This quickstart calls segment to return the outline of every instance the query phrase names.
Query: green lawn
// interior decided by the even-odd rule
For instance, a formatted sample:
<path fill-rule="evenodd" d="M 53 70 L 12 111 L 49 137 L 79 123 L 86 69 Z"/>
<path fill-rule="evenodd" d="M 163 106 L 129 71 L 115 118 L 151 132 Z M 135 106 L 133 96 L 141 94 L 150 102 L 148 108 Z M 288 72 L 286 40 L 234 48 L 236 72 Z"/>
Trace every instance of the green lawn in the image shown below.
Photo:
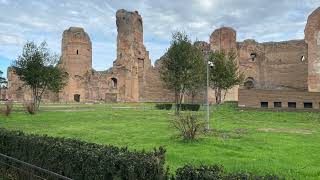
<path fill-rule="evenodd" d="M 196 142 L 184 142 L 176 138 L 176 132 L 169 126 L 169 122 L 173 115 L 173 111 L 163 111 L 153 109 L 154 104 L 143 103 L 145 104 L 111 104 L 89 105 L 44 105 L 40 113 L 34 116 L 21 112 L 21 107 L 17 107 L 10 118 L 0 117 L 0 127 L 12 129 L 18 129 L 30 133 L 44 134 L 74 138 L 101 144 L 111 144 L 119 146 L 127 146 L 131 149 L 142 149 L 151 150 L 155 147 L 164 146 L 167 150 L 167 163 L 172 171 L 186 163 L 201 164 L 213 164 L 218 163 L 224 165 L 228 171 L 246 171 L 261 174 L 272 173 L 292 179 L 320 179 L 320 113 L 296 112 L 267 112 L 250 110 L 237 110 L 233 104 L 227 104 L 214 108 L 211 114 L 211 127 L 216 130 L 208 135 L 202 135 Z"/>

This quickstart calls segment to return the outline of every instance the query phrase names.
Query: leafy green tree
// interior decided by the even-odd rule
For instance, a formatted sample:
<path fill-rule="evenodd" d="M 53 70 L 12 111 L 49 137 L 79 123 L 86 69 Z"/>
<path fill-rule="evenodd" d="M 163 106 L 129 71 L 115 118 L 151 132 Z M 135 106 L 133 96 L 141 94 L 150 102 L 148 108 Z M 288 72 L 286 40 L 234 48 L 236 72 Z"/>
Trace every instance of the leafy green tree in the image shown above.
<path fill-rule="evenodd" d="M 210 87 L 214 89 L 215 93 L 216 101 L 217 104 L 220 104 L 222 101 L 222 93 L 224 90 L 225 95 L 229 89 L 233 87 L 242 83 L 244 78 L 244 74 L 239 71 L 238 65 L 236 61 L 236 54 L 232 51 L 231 51 L 227 54 L 222 51 L 216 51 L 209 56 L 209 62 L 210 60 L 213 64 L 213 65 L 210 70 L 210 76 L 209 74 Z"/>
<path fill-rule="evenodd" d="M 59 59 L 57 55 L 50 52 L 50 51 L 47 47 L 47 42 L 42 42 L 39 46 L 33 42 L 27 42 L 23 48 L 22 54 L 14 61 L 13 66 L 15 72 L 19 77 L 27 86 L 31 88 L 32 92 L 32 105 L 35 110 L 38 110 L 39 108 L 43 93 L 48 90 L 54 92 L 59 92 L 66 84 L 67 75 L 62 69 L 57 66 L 57 63 Z"/>
<path fill-rule="evenodd" d="M 6 78 L 2 77 L 3 73 L 0 69 L 0 100 L 2 98 L 1 95 L 1 93 L 2 89 L 6 88 L 7 81 Z"/>
<path fill-rule="evenodd" d="M 178 115 L 180 110 L 182 101 L 184 96 L 186 92 L 194 92 L 195 90 L 201 82 L 205 74 L 203 73 L 205 67 L 202 52 L 192 44 L 191 41 L 185 33 L 181 32 L 174 32 L 172 38 L 171 45 L 166 54 L 166 56 L 161 64 L 160 69 L 161 78 L 169 89 L 173 90 L 175 94 L 176 112 Z"/>

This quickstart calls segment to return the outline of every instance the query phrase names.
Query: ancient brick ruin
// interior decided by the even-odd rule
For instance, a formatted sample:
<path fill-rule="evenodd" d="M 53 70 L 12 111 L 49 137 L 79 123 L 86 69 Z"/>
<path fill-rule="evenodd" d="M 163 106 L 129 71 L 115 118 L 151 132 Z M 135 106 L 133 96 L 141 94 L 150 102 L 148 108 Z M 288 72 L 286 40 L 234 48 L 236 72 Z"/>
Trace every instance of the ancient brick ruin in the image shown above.
<path fill-rule="evenodd" d="M 259 43 L 254 40 L 245 40 L 241 42 L 236 42 L 236 31 L 229 27 L 223 27 L 216 30 L 211 34 L 209 42 L 199 41 L 194 43 L 206 56 L 211 52 L 218 50 L 233 51 L 237 53 L 240 70 L 247 76 L 243 85 L 229 90 L 225 100 L 239 101 L 239 106 L 245 107 L 290 107 L 303 108 L 311 104 L 313 108 L 319 108 L 320 98 L 320 7 L 309 16 L 305 30 L 305 39 L 280 42 L 271 42 Z M 166 89 L 160 79 L 159 68 L 161 61 L 165 56 L 156 61 L 153 67 L 149 55 L 143 43 L 143 23 L 142 18 L 137 11 L 131 12 L 124 10 L 118 10 L 116 14 L 116 21 L 118 34 L 117 39 L 117 57 L 111 69 L 104 71 L 95 71 L 92 67 L 92 44 L 89 36 L 82 28 L 72 27 L 64 31 L 62 39 L 60 67 L 64 68 L 69 75 L 68 85 L 58 94 L 47 92 L 44 99 L 48 101 L 73 102 L 101 101 L 112 102 L 157 102 L 174 101 L 173 93 Z M 30 92 L 16 76 L 10 67 L 8 73 L 9 87 L 7 91 L 7 98 L 23 102 L 31 97 Z M 198 101 L 204 101 L 203 93 L 199 93 Z M 212 90 L 210 96 L 210 101 L 214 102 L 214 95 Z M 188 101 L 190 97 L 186 96 L 184 101 Z"/>

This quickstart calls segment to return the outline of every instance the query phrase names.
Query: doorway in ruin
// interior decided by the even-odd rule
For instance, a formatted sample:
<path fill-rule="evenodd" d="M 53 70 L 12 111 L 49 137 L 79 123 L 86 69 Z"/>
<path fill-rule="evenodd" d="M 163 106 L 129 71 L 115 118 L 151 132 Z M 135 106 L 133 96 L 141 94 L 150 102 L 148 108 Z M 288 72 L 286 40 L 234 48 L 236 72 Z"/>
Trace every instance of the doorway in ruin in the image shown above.
<path fill-rule="evenodd" d="M 106 93 L 105 96 L 105 101 L 108 102 L 117 102 L 117 93 Z"/>
<path fill-rule="evenodd" d="M 115 89 L 117 89 L 117 79 L 115 78 L 111 78 L 111 87 Z"/>
<path fill-rule="evenodd" d="M 80 102 L 80 94 L 74 94 L 74 101 L 76 102 Z"/>

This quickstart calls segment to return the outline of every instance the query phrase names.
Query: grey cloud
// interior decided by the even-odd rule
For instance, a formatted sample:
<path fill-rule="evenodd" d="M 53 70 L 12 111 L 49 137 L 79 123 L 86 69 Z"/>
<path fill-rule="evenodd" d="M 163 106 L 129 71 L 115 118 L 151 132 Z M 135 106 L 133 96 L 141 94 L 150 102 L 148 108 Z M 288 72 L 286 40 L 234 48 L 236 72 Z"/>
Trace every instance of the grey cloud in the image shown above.
<path fill-rule="evenodd" d="M 254 38 L 259 41 L 278 41 L 282 40 L 303 38 L 303 32 L 307 17 L 315 8 L 320 5 L 320 0 L 307 0 L 303 1 L 299 0 L 179 0 L 175 1 L 169 0 L 141 0 L 137 1 L 127 0 L 94 0 L 90 1 L 84 0 L 71 0 L 67 1 L 59 0 L 36 0 L 28 1 L 18 0 L 14 1 L 0 0 L 0 47 L 2 55 L 10 58 L 16 56 L 15 51 L 21 48 L 21 42 L 28 40 L 42 41 L 46 39 L 51 47 L 56 51 L 60 52 L 61 35 L 63 30 L 71 26 L 83 26 L 90 36 L 93 42 L 94 66 L 97 69 L 110 67 L 116 55 L 116 36 L 115 13 L 117 9 L 138 10 L 143 17 L 145 42 L 147 48 L 153 61 L 160 57 L 168 47 L 172 32 L 178 30 L 183 30 L 187 32 L 193 40 L 203 40 L 208 41 L 210 35 L 214 29 L 223 26 L 231 26 L 237 30 L 238 40 L 243 40 L 249 38 Z"/>

